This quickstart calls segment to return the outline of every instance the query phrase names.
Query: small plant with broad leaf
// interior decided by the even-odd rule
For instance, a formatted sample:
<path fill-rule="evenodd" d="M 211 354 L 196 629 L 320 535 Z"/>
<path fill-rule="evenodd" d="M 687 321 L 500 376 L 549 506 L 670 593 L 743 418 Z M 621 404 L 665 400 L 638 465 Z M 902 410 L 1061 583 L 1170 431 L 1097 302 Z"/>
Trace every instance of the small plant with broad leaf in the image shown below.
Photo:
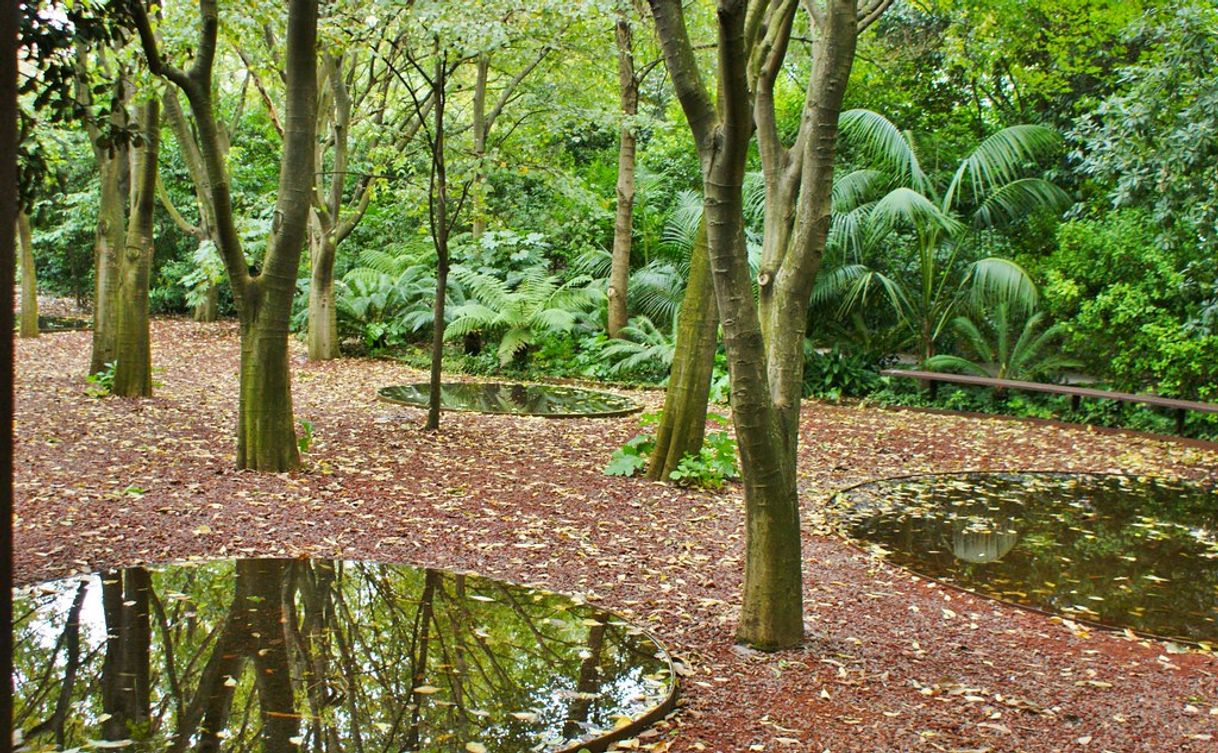
<path fill-rule="evenodd" d="M 104 364 L 104 368 L 95 374 L 91 374 L 86 377 L 86 381 L 89 385 L 86 389 L 86 393 L 92 397 L 104 397 L 109 396 L 112 392 L 115 376 L 117 361 L 109 361 Z"/>
<path fill-rule="evenodd" d="M 308 451 L 312 444 L 314 436 L 314 423 L 307 419 L 298 419 L 298 423 L 300 430 L 297 440 L 298 447 L 301 453 L 309 452 Z"/>

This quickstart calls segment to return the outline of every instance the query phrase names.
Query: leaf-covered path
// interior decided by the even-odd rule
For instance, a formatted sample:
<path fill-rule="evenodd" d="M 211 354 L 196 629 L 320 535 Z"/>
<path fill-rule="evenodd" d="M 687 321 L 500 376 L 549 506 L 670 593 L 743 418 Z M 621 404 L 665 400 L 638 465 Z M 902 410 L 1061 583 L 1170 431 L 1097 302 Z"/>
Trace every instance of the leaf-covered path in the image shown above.
<path fill-rule="evenodd" d="M 805 525 L 807 643 L 802 650 L 764 656 L 733 647 L 732 639 L 742 554 L 742 511 L 737 492 L 702 493 L 600 474 L 611 450 L 637 432 L 638 419 L 553 420 L 446 413 L 440 434 L 421 432 L 423 412 L 375 401 L 377 387 L 420 379 L 420 374 L 393 362 L 350 359 L 311 365 L 294 349 L 296 415 L 315 425 L 304 473 L 265 476 L 233 471 L 237 348 L 235 325 L 163 320 L 154 323 L 154 365 L 164 368 L 154 399 L 93 399 L 84 393 L 90 333 L 69 332 L 18 343 L 15 547 L 17 578 L 25 582 L 110 566 L 202 556 L 305 555 L 401 561 L 467 571 L 584 594 L 648 627 L 687 663 L 682 709 L 661 732 L 638 743 L 657 750 L 751 751 L 1218 751 L 1218 659 L 1102 632 L 1076 634 L 1059 621 L 932 585 L 852 549 L 826 532 L 818 511 L 831 491 L 870 478 L 934 470 L 983 469 L 1098 470 L 1172 475 L 1218 483 L 1218 449 L 1080 428 L 809 403 L 804 409 L 801 477 Z M 646 393 L 643 400 L 658 406 L 660 393 Z"/>

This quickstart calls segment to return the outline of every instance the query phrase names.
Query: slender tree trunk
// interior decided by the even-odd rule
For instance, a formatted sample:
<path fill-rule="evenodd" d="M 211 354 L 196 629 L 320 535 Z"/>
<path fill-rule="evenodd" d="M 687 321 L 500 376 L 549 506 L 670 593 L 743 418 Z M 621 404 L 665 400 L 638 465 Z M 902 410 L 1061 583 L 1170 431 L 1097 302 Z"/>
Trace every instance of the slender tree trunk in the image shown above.
<path fill-rule="evenodd" d="M 160 130 L 158 100 L 151 99 L 141 105 L 138 119 L 143 142 L 131 151 L 132 167 L 132 189 L 125 246 L 119 260 L 117 303 L 117 359 L 112 390 L 113 394 L 126 397 L 151 396 L 152 388 L 149 317 L 149 286 L 154 250 L 153 226 Z"/>
<path fill-rule="evenodd" d="M 311 278 L 308 303 L 308 324 L 307 343 L 308 359 L 316 361 L 337 358 L 340 354 L 338 337 L 334 277 L 334 269 L 337 249 L 332 233 L 326 231 L 319 222 L 315 222 L 311 248 Z"/>
<path fill-rule="evenodd" d="M 623 118 L 620 129 L 615 218 L 611 268 L 608 291 L 607 334 L 614 338 L 619 337 L 620 330 L 627 324 L 627 293 L 631 252 L 635 192 L 636 148 L 637 141 L 634 119 L 638 110 L 639 87 L 634 68 L 631 25 L 624 12 L 617 18 L 616 35 L 618 58 L 620 104 Z"/>
<path fill-rule="evenodd" d="M 33 255 L 31 230 L 28 215 L 23 211 L 19 211 L 17 217 L 17 236 L 20 247 L 20 267 L 22 283 L 21 302 L 21 311 L 19 333 L 21 338 L 39 337 L 37 289 L 36 269 Z"/>
<path fill-rule="evenodd" d="M 98 155 L 98 168 L 100 189 L 98 222 L 95 235 L 94 254 L 95 282 L 93 308 L 92 350 L 89 371 L 91 375 L 105 371 L 107 364 L 117 361 L 117 303 L 119 255 L 123 246 L 126 221 L 122 188 L 126 159 L 123 149 L 115 156 Z"/>
<path fill-rule="evenodd" d="M 689 277 L 677 323 L 675 351 L 655 446 L 649 462 L 647 476 L 653 480 L 667 480 L 685 456 L 699 454 L 704 439 L 708 397 L 718 339 L 718 316 L 707 249 L 706 223 L 699 223 L 692 252 Z"/>
<path fill-rule="evenodd" d="M 433 333 L 429 387 L 429 408 L 426 429 L 439 430 L 441 407 L 441 391 L 442 363 L 445 322 L 444 318 L 447 280 L 449 269 L 446 162 L 444 151 L 444 117 L 446 105 L 446 56 L 439 55 L 436 62 L 433 96 L 434 131 L 431 194 L 431 228 L 437 252 L 436 294 L 433 310 Z"/>
<path fill-rule="evenodd" d="M 196 305 L 193 310 L 192 315 L 193 320 L 200 323 L 213 322 L 219 320 L 219 289 L 218 285 L 208 283 L 205 291 L 203 300 Z"/>
<path fill-rule="evenodd" d="M 476 167 L 472 192 L 473 207 L 471 231 L 472 238 L 476 242 L 480 240 L 486 229 L 486 204 L 485 189 L 486 173 L 483 163 L 486 151 L 486 144 L 489 128 L 486 109 L 486 98 L 490 59 L 489 54 L 483 53 L 477 59 L 475 86 L 472 103 L 471 124 L 474 158 Z"/>

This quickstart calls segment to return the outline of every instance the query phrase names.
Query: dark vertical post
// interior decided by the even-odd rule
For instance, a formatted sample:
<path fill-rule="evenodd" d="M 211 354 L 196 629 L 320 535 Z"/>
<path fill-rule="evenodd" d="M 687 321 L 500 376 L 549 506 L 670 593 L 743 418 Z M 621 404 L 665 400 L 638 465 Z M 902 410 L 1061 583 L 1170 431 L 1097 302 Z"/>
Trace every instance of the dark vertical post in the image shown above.
<path fill-rule="evenodd" d="M 0 540 L 0 631 L 0 678 L 3 686 L 0 690 L 0 751 L 9 751 L 12 739 L 12 582 L 13 442 L 14 348 L 13 329 L 13 297 L 15 266 L 15 229 L 17 202 L 16 154 L 17 150 L 17 67 L 16 56 L 19 4 L 15 2 L 0 3 L 0 142 L 0 368 L 4 369 L 0 394 L 0 413 L 3 417 L 3 428 L 0 432 Z"/>
<path fill-rule="evenodd" d="M 1184 408 L 1177 408 L 1175 412 L 1176 424 L 1176 431 L 1177 435 L 1184 436 L 1186 412 Z"/>
<path fill-rule="evenodd" d="M 1079 412 L 1081 405 L 1081 396 L 1077 394 L 1071 396 L 1071 408 L 1073 412 Z"/>
<path fill-rule="evenodd" d="M 937 399 L 939 384 L 938 380 L 930 379 L 927 382 L 930 399 L 933 401 Z"/>

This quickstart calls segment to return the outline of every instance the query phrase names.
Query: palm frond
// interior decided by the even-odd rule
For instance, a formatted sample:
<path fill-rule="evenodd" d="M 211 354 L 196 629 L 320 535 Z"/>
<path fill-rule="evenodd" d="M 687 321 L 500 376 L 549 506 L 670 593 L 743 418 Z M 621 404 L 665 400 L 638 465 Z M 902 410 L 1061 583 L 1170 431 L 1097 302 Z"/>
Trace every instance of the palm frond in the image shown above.
<path fill-rule="evenodd" d="M 1005 303 L 1015 312 L 1026 314 L 1034 310 L 1038 303 L 1039 293 L 1029 273 L 1013 260 L 996 257 L 986 257 L 971 264 L 964 280 L 974 310 L 984 310 L 998 303 Z"/>
<path fill-rule="evenodd" d="M 991 373 L 982 366 L 964 358 L 950 355 L 936 355 L 922 362 L 922 368 L 932 371 L 964 373 L 982 377 L 993 377 Z"/>
<path fill-rule="evenodd" d="M 913 141 L 909 133 L 901 130 L 884 116 L 870 110 L 854 109 L 842 113 L 839 120 L 839 126 L 845 139 L 859 147 L 871 163 L 881 167 L 896 179 L 904 182 L 918 190 L 928 190 L 929 183 L 921 168 Z"/>
<path fill-rule="evenodd" d="M 975 228 L 993 228 L 1008 224 L 1044 209 L 1063 211 L 1071 202 L 1070 196 L 1063 190 L 1049 181 L 1037 178 L 1022 178 L 1006 184 L 989 194 L 973 214 L 972 223 Z"/>
<path fill-rule="evenodd" d="M 1040 125 L 1023 124 L 1008 127 L 983 140 L 961 163 L 944 195 L 942 206 L 945 210 L 951 209 L 959 202 L 961 193 L 967 187 L 971 194 L 973 204 L 981 204 L 985 196 L 1002 186 L 1018 179 L 1030 164 L 1051 156 L 1061 145 L 1061 136 L 1054 129 Z"/>

